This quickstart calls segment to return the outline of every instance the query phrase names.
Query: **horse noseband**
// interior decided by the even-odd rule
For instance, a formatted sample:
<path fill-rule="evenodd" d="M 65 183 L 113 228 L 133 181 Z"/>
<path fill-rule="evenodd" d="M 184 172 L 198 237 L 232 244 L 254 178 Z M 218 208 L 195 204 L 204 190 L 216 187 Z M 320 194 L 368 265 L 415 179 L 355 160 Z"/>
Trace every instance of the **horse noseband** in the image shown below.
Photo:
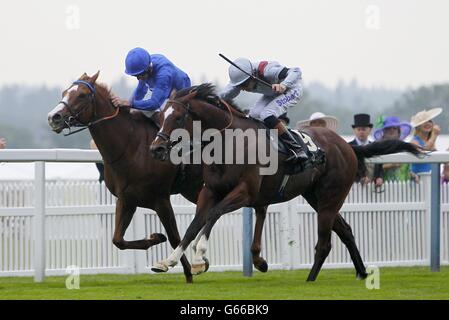
<path fill-rule="evenodd" d="M 158 132 L 157 135 L 157 137 L 161 138 L 164 142 L 168 141 L 170 140 L 170 136 L 167 134 L 163 132 Z"/>

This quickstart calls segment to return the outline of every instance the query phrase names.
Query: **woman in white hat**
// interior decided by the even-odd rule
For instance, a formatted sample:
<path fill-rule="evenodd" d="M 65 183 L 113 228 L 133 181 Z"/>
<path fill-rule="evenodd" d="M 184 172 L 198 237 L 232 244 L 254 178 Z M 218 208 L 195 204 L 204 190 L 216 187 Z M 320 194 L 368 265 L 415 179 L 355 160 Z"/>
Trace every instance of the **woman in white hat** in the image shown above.
<path fill-rule="evenodd" d="M 442 108 L 434 108 L 432 109 L 420 111 L 411 118 L 411 124 L 415 129 L 413 138 L 411 142 L 422 147 L 424 149 L 428 151 L 436 151 L 435 142 L 440 133 L 440 127 L 434 123 L 432 119 L 439 115 L 442 111 Z M 431 172 L 431 164 L 412 164 L 411 171 L 416 174 L 424 172 Z"/>
<path fill-rule="evenodd" d="M 312 114 L 308 120 L 298 121 L 297 124 L 297 128 L 299 129 L 306 126 L 319 127 L 325 127 L 334 131 L 336 131 L 338 127 L 338 119 L 332 116 L 329 116 L 324 114 L 320 112 L 316 112 Z"/>

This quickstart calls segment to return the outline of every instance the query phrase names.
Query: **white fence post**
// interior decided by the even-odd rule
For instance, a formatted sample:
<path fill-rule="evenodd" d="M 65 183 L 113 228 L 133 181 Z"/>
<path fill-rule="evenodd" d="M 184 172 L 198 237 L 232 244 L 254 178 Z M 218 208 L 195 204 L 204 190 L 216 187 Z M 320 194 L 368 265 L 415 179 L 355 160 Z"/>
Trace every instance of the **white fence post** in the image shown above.
<path fill-rule="evenodd" d="M 291 216 L 290 201 L 279 204 L 280 208 L 280 240 L 281 260 L 282 266 L 287 269 L 292 269 L 292 261 L 294 254 L 293 250 L 297 246 L 293 246 L 296 239 L 295 240 L 293 235 L 294 233 Z"/>
<path fill-rule="evenodd" d="M 45 162 L 39 161 L 35 163 L 35 203 L 34 226 L 34 280 L 36 282 L 42 282 L 45 277 L 45 268 L 46 252 L 45 248 L 46 244 L 45 225 L 45 208 L 46 204 L 45 193 Z"/>
<path fill-rule="evenodd" d="M 431 192 L 432 194 L 431 185 L 431 177 L 430 173 L 421 173 L 420 175 L 423 185 L 424 192 L 425 214 L 426 218 L 425 221 L 426 225 L 423 229 L 427 233 L 423 238 L 425 239 L 425 243 L 422 245 L 425 249 L 425 256 L 428 263 L 430 266 L 430 261 L 431 243 L 430 239 L 431 235 Z"/>
<path fill-rule="evenodd" d="M 298 198 L 294 198 L 287 203 L 287 207 L 289 218 L 290 231 L 289 234 L 289 240 L 288 244 L 290 253 L 290 269 L 295 269 L 299 267 L 300 261 L 300 245 L 299 241 L 300 237 L 299 233 L 300 231 L 300 221 L 298 211 Z"/>

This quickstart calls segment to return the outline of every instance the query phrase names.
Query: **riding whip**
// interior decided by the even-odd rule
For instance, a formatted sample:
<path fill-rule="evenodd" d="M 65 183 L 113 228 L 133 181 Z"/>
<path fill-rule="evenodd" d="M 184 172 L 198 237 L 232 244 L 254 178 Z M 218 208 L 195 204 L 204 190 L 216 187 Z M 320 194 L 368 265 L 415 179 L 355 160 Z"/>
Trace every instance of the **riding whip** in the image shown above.
<path fill-rule="evenodd" d="M 272 88 L 272 85 L 265 81 L 245 71 L 237 65 L 232 61 L 223 55 L 224 54 L 219 53 L 220 58 L 221 57 L 236 68 L 252 78 L 253 79 L 262 84 L 271 88 Z"/>

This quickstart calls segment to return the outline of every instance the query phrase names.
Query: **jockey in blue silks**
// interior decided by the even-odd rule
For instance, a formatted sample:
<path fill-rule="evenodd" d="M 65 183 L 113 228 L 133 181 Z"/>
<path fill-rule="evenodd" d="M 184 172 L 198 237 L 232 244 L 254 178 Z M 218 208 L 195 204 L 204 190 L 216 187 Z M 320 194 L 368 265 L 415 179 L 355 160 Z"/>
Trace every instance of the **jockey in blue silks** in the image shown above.
<path fill-rule="evenodd" d="M 144 48 L 133 48 L 127 55 L 125 61 L 125 73 L 131 76 L 135 76 L 138 80 L 138 85 L 132 96 L 129 100 L 123 100 L 116 96 L 112 96 L 112 103 L 116 106 L 128 106 L 132 108 L 141 110 L 146 116 L 154 119 L 153 114 L 159 111 L 169 97 L 173 90 L 179 90 L 191 86 L 191 82 L 189 76 L 184 72 L 178 68 L 169 60 L 164 56 L 160 54 L 154 54 L 150 55 Z M 145 97 L 149 90 L 152 92 L 151 97 L 145 100 Z"/>

